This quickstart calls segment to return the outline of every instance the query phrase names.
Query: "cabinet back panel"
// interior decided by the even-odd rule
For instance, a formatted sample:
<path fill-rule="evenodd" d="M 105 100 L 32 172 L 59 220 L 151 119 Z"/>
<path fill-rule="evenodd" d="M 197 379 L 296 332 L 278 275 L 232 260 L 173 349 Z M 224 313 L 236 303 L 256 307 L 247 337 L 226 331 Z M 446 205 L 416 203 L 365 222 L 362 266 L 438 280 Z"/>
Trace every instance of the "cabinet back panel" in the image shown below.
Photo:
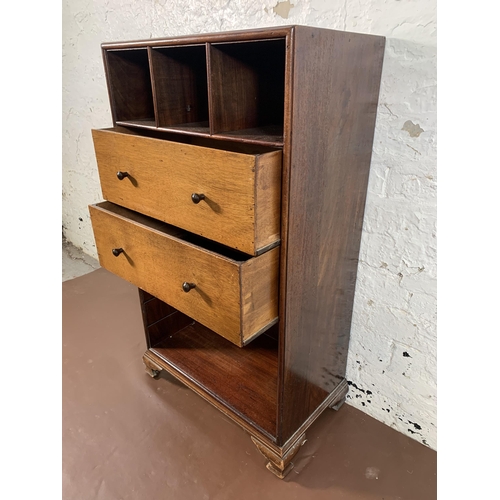
<path fill-rule="evenodd" d="M 208 99 L 206 53 L 206 46 L 202 45 L 180 47 L 157 48 L 151 49 L 152 72 L 158 116 L 158 127 L 200 122 L 206 122 L 208 128 Z"/>
<path fill-rule="evenodd" d="M 108 82 L 115 121 L 139 120 L 155 121 L 151 82 L 147 49 L 142 49 L 111 51 L 106 51 L 108 74 Z"/>
<path fill-rule="evenodd" d="M 283 128 L 284 100 L 285 39 L 240 43 L 211 44 L 210 49 L 210 78 L 212 122 L 212 133 L 251 129 L 271 125 Z"/>

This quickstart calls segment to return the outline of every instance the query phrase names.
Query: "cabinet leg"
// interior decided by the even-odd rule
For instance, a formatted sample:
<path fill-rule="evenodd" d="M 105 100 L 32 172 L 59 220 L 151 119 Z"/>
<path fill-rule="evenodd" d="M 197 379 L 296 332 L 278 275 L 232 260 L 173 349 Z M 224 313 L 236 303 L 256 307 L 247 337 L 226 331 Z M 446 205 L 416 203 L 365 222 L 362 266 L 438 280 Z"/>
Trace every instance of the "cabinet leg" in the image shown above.
<path fill-rule="evenodd" d="M 346 398 L 345 396 L 330 405 L 330 408 L 337 411 L 341 408 L 344 403 L 345 403 Z"/>
<path fill-rule="evenodd" d="M 337 411 L 340 409 L 345 402 L 348 391 L 348 384 L 346 380 L 344 379 L 341 383 L 338 388 L 338 392 L 334 397 L 334 398 L 330 404 L 329 403 L 329 408 L 333 409 Z"/>
<path fill-rule="evenodd" d="M 279 478 L 282 479 L 292 470 L 293 466 L 292 460 L 298 452 L 300 448 L 306 441 L 305 433 L 296 441 L 296 443 L 283 454 L 283 449 L 279 448 L 275 450 L 270 448 L 253 437 L 251 439 L 259 451 L 269 461 L 265 467 Z"/>
<path fill-rule="evenodd" d="M 148 357 L 145 354 L 143 357 L 143 362 L 145 366 L 145 370 L 147 374 L 151 376 L 153 378 L 158 378 L 162 369 L 162 368 L 155 363 Z"/>

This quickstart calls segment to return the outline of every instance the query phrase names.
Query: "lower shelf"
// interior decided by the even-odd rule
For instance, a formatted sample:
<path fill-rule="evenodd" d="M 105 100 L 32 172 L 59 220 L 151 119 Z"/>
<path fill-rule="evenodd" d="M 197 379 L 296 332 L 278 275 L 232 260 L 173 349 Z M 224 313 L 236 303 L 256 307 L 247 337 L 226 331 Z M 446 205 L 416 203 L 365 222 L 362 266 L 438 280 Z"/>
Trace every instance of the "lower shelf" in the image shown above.
<path fill-rule="evenodd" d="M 264 334 L 244 348 L 240 348 L 198 323 L 194 323 L 167 337 L 149 350 L 171 367 L 205 390 L 214 398 L 237 413 L 245 420 L 254 424 L 271 436 L 276 437 L 278 362 L 278 343 L 272 336 L 277 325 L 270 329 L 269 335 Z"/>

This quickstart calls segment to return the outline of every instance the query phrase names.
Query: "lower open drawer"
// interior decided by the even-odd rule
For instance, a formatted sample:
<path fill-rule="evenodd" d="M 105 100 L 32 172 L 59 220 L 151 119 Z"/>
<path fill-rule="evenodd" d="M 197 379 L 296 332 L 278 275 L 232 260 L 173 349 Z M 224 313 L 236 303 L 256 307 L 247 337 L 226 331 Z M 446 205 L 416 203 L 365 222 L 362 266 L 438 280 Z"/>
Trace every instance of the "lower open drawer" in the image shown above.
<path fill-rule="evenodd" d="M 89 207 L 100 263 L 102 267 L 123 278 L 165 302 L 239 346 L 243 346 L 277 322 L 278 312 L 278 270 L 279 248 L 275 248 L 257 257 L 251 257 L 109 202 L 104 202 Z"/>

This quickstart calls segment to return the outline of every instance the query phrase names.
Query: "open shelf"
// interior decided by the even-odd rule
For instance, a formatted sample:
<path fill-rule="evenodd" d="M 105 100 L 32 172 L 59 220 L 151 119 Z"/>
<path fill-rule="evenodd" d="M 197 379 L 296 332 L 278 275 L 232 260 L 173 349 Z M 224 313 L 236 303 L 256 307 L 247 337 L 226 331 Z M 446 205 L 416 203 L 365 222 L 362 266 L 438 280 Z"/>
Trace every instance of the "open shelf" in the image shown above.
<path fill-rule="evenodd" d="M 264 140 L 274 143 L 283 141 L 285 70 L 285 55 L 286 47 L 284 39 L 267 40 L 232 43 L 215 43 L 210 45 L 210 67 L 211 129 L 212 134 L 222 134 L 226 137 L 240 137 L 248 139 Z"/>
<path fill-rule="evenodd" d="M 238 347 L 204 326 L 195 322 L 175 333 L 163 338 L 160 342 L 149 349 L 172 367 L 209 392 L 218 400 L 248 418 L 272 436 L 276 435 L 278 357 L 278 344 L 276 339 L 277 325 L 271 328 L 268 334 L 262 335 L 243 348 Z"/>
<path fill-rule="evenodd" d="M 283 147 L 283 139 L 286 44 L 284 37 L 254 41 L 192 44 L 188 45 L 153 46 L 125 49 L 106 49 L 108 82 L 115 124 L 132 128 L 154 130 L 238 142 Z"/>
<path fill-rule="evenodd" d="M 216 134 L 212 137 L 230 140 L 236 140 L 247 143 L 254 144 L 267 144 L 271 146 L 280 147 L 283 145 L 283 127 L 279 125 L 269 125 L 260 127 Z"/>
<path fill-rule="evenodd" d="M 151 49 L 152 76 L 153 80 L 156 105 L 158 128 L 177 128 L 181 130 L 192 130 L 201 133 L 209 133 L 208 91 L 207 80 L 206 44 L 197 45 L 164 47 Z"/>
<path fill-rule="evenodd" d="M 127 124 L 134 126 L 155 126 L 156 124 L 147 47 L 138 49 L 116 50 L 107 51 L 108 84 L 110 93 L 111 104 L 116 123 Z"/>
<path fill-rule="evenodd" d="M 201 146 L 209 148 L 246 154 L 261 154 L 277 150 L 267 143 L 264 145 L 251 143 L 243 141 L 224 140 L 223 136 L 215 136 L 191 134 L 183 134 L 175 129 L 158 129 L 155 127 L 139 126 L 133 127 L 133 126 L 117 124 L 117 127 L 112 127 L 105 130 L 151 138 Z"/>

